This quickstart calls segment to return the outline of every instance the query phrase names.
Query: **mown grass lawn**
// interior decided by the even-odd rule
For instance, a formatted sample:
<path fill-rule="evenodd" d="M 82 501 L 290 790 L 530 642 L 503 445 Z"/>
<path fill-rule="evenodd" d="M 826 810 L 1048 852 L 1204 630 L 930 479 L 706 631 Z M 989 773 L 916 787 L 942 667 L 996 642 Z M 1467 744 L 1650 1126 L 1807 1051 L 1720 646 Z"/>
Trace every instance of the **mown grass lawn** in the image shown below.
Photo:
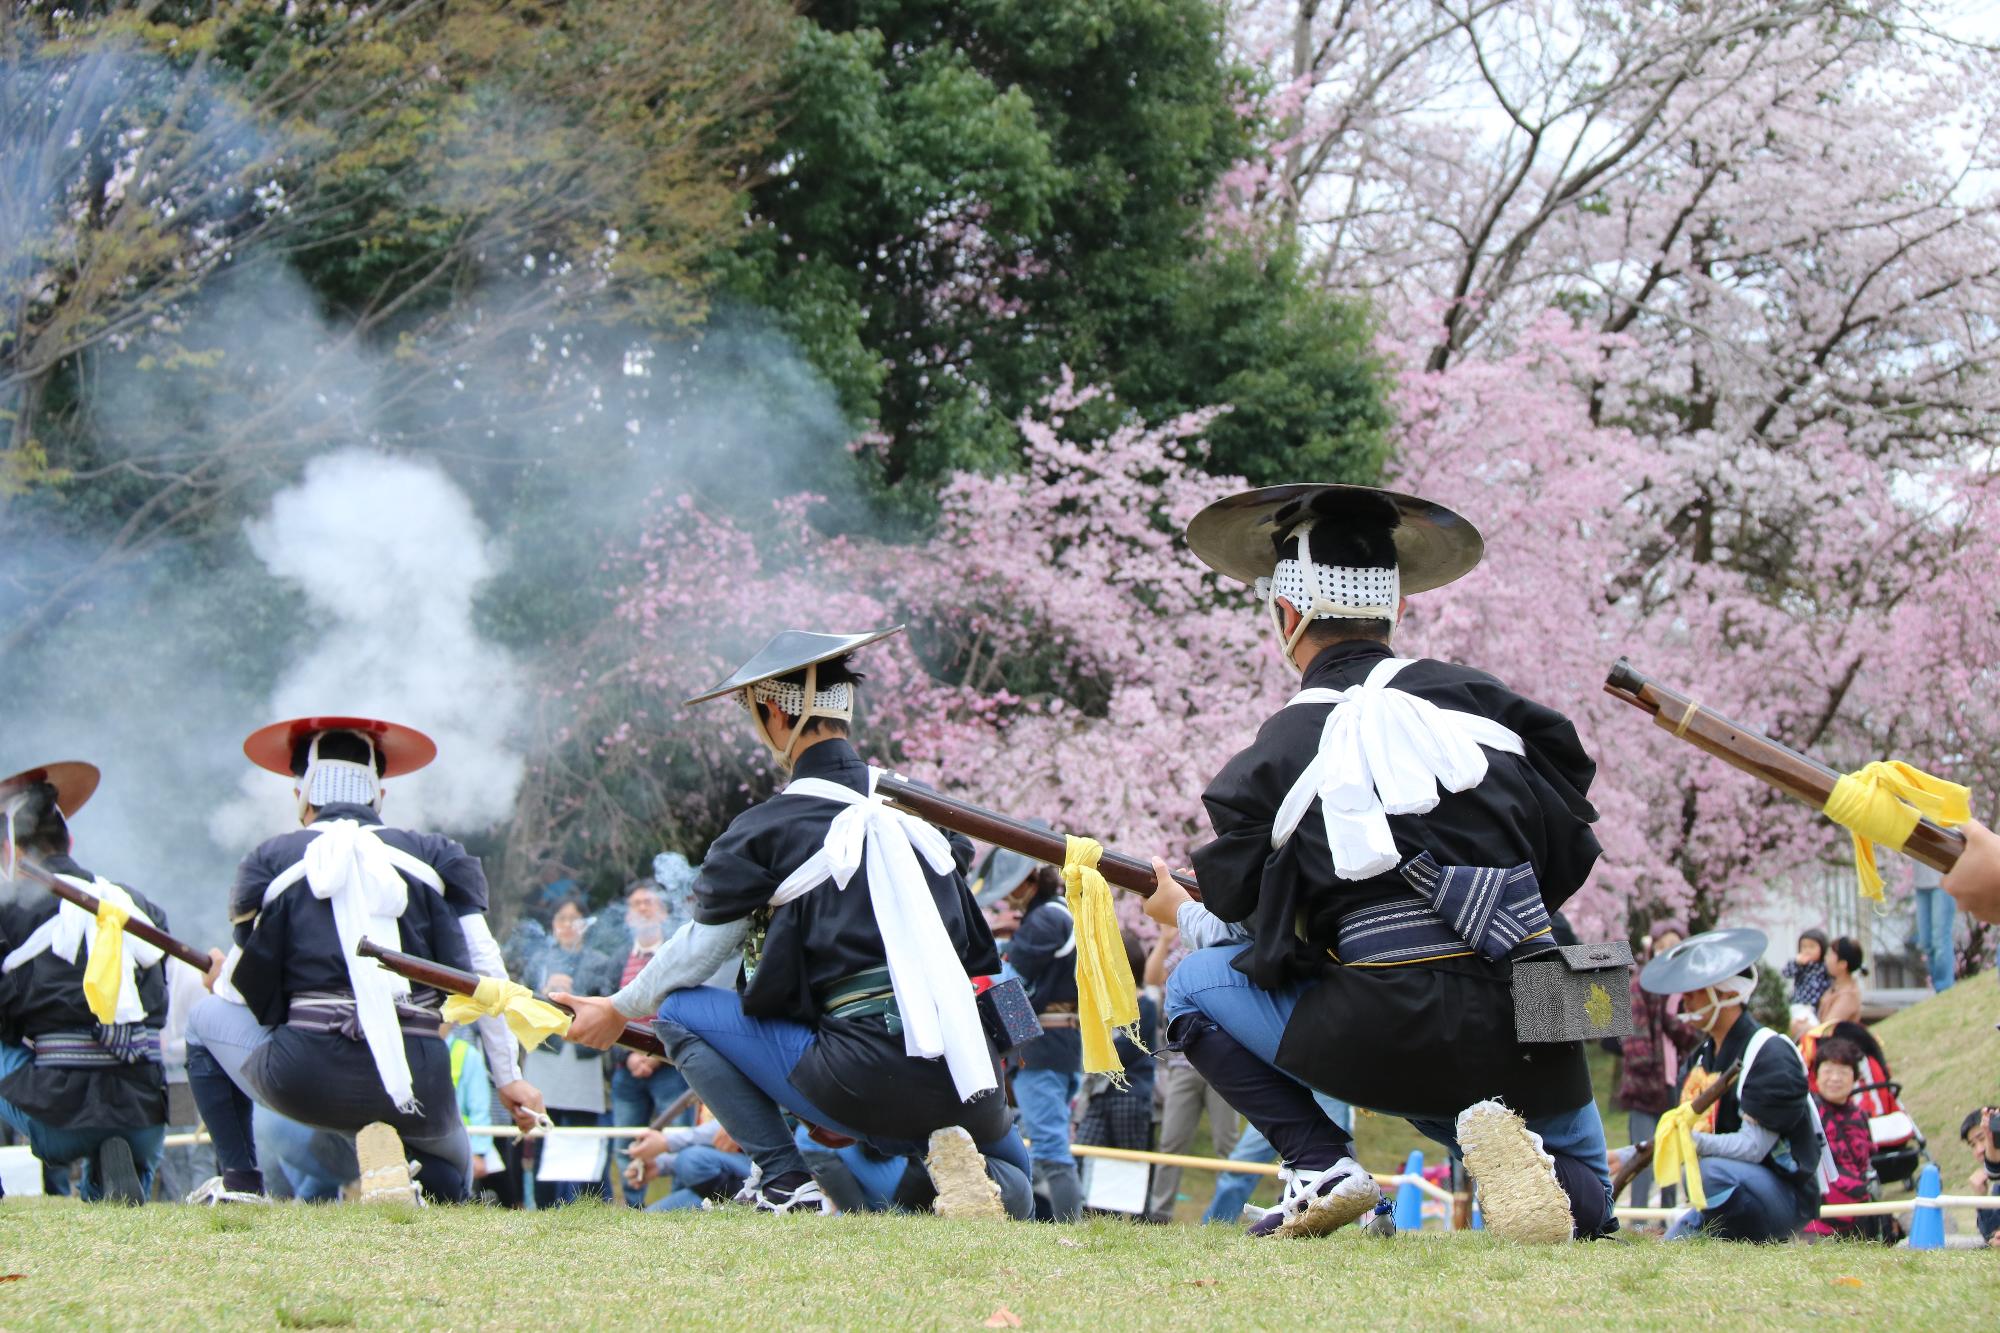
<path fill-rule="evenodd" d="M 765 1218 L 738 1212 L 657 1217 L 590 1205 L 534 1215 L 487 1210 L 284 1205 L 265 1210 L 101 1209 L 61 1201 L 0 1202 L 0 1276 L 0 1328 L 597 1328 L 980 1327 L 1004 1308 L 1026 1328 L 1134 1329 L 1367 1325 L 1382 1327 L 1805 1327 L 1825 1320 L 1935 1329 L 1991 1327 L 2000 1305 L 2000 1256 L 1971 1250 L 1913 1254 L 1863 1245 L 1752 1247 L 1631 1241 L 1526 1250 L 1479 1235 L 1422 1234 L 1384 1241 L 1349 1232 L 1315 1242 L 1255 1242 L 1221 1228 L 1144 1228 L 1104 1220 L 1079 1227 L 957 1223 L 914 1217 Z"/>

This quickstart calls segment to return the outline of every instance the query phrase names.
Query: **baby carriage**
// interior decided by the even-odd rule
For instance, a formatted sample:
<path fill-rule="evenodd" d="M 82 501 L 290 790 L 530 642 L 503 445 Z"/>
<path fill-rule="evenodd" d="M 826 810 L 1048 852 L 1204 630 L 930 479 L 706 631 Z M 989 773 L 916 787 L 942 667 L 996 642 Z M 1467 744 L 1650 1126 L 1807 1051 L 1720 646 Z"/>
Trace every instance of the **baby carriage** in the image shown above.
<path fill-rule="evenodd" d="M 1850 1099 L 1867 1114 L 1871 1141 L 1869 1199 L 1881 1199 L 1885 1186 L 1901 1185 L 1907 1193 L 1914 1190 L 1919 1169 L 1930 1160 L 1926 1140 L 1911 1115 L 1900 1105 L 1901 1084 L 1893 1080 L 1884 1052 L 1873 1034 L 1859 1022 L 1843 1021 L 1808 1034 L 1800 1045 L 1810 1070 L 1817 1041 L 1835 1037 L 1851 1041 L 1862 1054 L 1859 1075 Z M 1858 1233 L 1893 1243 L 1902 1230 L 1892 1217 L 1858 1218 Z"/>

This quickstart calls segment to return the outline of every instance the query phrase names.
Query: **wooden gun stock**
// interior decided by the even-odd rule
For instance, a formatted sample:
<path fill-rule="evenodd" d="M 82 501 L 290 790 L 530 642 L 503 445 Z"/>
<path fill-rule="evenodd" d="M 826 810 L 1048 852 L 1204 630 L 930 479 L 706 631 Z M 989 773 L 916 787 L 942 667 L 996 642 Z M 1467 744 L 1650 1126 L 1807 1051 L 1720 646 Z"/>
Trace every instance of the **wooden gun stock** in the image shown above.
<path fill-rule="evenodd" d="M 123 927 L 126 932 L 205 974 L 214 962 L 209 954 L 183 942 L 152 925 L 134 918 L 128 918 Z M 58 897 L 68 901 L 95 916 L 101 906 L 96 896 L 75 886 L 29 858 L 19 859 L 17 871 Z"/>
<path fill-rule="evenodd" d="M 1692 699 L 1649 678 L 1621 657 L 1612 667 L 1604 687 L 1607 693 L 1652 714 L 1657 724 L 1686 741 L 1820 811 L 1842 775 L 1828 767 L 1696 703 Z M 1950 871 L 1964 850 L 1963 834 L 1920 819 L 1901 852 L 1939 871 Z"/>
<path fill-rule="evenodd" d="M 375 960 L 383 966 L 414 983 L 452 994 L 471 997 L 482 979 L 479 975 L 386 948 L 364 938 L 356 948 L 360 956 Z M 646 1026 L 628 1022 L 616 1044 L 664 1058 L 666 1051 L 659 1037 Z M 575 1011 L 537 994 L 539 998 L 568 1014 Z"/>
<path fill-rule="evenodd" d="M 1050 865 L 1062 866 L 1066 858 L 1066 840 L 1063 834 L 925 789 L 889 773 L 878 780 L 877 789 L 894 807 L 930 823 Z M 1107 850 L 1103 852 L 1098 868 L 1107 882 L 1144 897 L 1150 897 L 1157 887 L 1151 863 Z M 1201 896 L 1193 876 L 1176 873 L 1173 878 L 1196 899 Z"/>
<path fill-rule="evenodd" d="M 1650 1166 L 1654 1155 L 1654 1144 L 1650 1141 L 1634 1145 L 1631 1155 L 1621 1164 L 1612 1181 L 1612 1197 L 1614 1202 L 1636 1175 Z M 1726 1068 L 1722 1074 L 1693 1099 L 1692 1108 L 1698 1115 L 1707 1112 L 1738 1077 L 1742 1066 L 1739 1058 Z"/>

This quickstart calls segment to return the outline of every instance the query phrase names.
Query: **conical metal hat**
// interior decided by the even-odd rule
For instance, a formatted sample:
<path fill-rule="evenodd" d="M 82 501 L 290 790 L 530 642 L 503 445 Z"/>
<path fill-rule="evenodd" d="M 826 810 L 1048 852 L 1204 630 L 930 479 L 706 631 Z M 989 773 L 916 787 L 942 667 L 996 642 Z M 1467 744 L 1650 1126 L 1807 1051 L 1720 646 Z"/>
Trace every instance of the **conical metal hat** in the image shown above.
<path fill-rule="evenodd" d="M 686 706 L 718 698 L 760 681 L 786 675 L 810 665 L 839 657 L 902 631 L 905 626 L 897 625 L 878 630 L 855 634 L 832 634 L 795 630 L 781 631 L 725 680 L 709 689 L 685 700 Z"/>
<path fill-rule="evenodd" d="M 1640 988 L 1650 993 L 1668 995 L 1698 990 L 1743 973 L 1764 956 L 1769 938 L 1761 931 L 1749 927 L 1713 931 L 1690 937 L 1647 963 L 1640 973 Z"/>
<path fill-rule="evenodd" d="M 977 903 L 983 908 L 998 902 L 1016 890 L 1041 863 L 1007 848 L 995 847 L 975 873 L 972 887 Z M 1026 822 L 1035 827 L 1047 829 L 1052 827 L 1046 820 L 1031 818 Z"/>
<path fill-rule="evenodd" d="M 1401 590 L 1408 595 L 1444 586 L 1471 571 L 1483 556 L 1483 540 L 1475 526 L 1460 514 L 1427 499 L 1372 487 L 1321 483 L 1292 483 L 1238 493 L 1206 506 L 1189 524 L 1185 539 L 1196 556 L 1216 571 L 1250 585 L 1274 572 L 1277 561 L 1275 538 L 1318 509 L 1330 509 L 1355 496 L 1375 496 L 1393 506 L 1399 520 L 1393 532 Z"/>

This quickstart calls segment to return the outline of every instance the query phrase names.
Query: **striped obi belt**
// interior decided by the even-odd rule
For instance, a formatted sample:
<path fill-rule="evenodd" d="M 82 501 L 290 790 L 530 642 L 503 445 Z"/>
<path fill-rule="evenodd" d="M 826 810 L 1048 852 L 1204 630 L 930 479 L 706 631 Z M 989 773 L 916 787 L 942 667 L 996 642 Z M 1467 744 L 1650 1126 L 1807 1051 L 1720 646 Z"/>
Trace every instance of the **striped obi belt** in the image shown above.
<path fill-rule="evenodd" d="M 1442 866 L 1426 851 L 1405 864 L 1400 871 L 1417 896 L 1351 909 L 1339 922 L 1336 960 L 1348 966 L 1393 967 L 1475 955 L 1493 962 L 1511 956 L 1517 961 L 1552 950 L 1552 927 L 1532 865 L 1526 863 L 1510 868 Z"/>
<path fill-rule="evenodd" d="M 97 1025 L 93 1029 L 61 1030 L 43 1034 L 27 1039 L 33 1053 L 33 1064 L 39 1068 L 114 1068 L 145 1063 L 160 1064 L 162 1060 L 160 1030 L 141 1023 L 119 1023 L 110 1025 Z"/>
<path fill-rule="evenodd" d="M 356 996 L 343 992 L 301 992 L 290 997 L 285 1025 L 307 1031 L 341 1036 L 351 1041 L 365 1040 Z M 406 996 L 395 1001 L 395 1015 L 404 1035 L 438 1037 L 442 1023 L 441 1012 L 434 1001 L 428 1005 L 416 1003 Z"/>

